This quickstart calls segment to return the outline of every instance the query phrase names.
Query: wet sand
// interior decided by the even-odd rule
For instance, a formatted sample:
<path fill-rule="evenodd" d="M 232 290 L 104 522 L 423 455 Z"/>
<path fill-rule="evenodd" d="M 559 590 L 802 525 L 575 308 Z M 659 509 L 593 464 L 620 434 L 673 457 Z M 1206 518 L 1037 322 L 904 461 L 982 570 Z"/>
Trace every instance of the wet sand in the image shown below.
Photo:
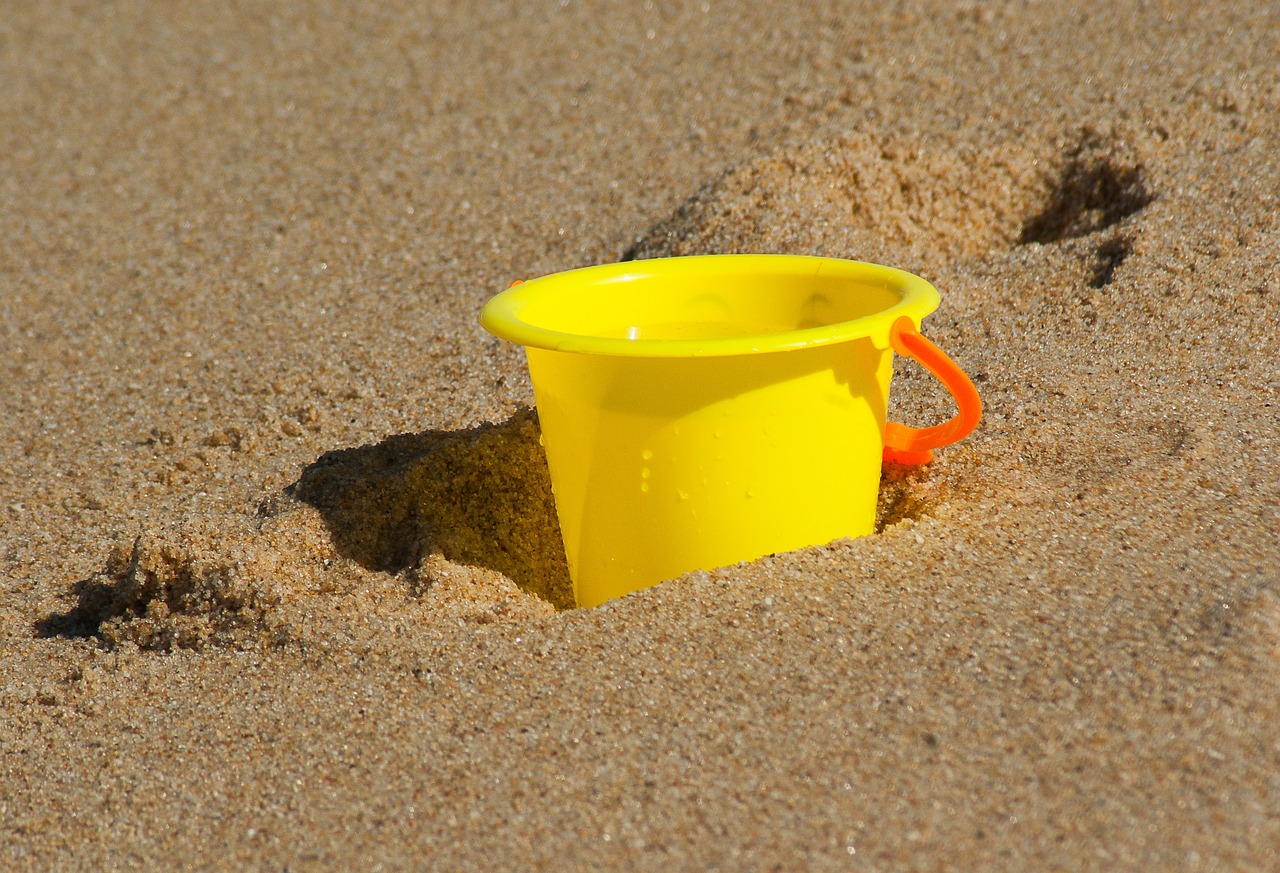
<path fill-rule="evenodd" d="M 1267 2 L 992 6 L 984 4 L 587 4 L 568 2 L 484 6 L 265 4 L 222 10 L 190 4 L 11 10 L 0 24 L 0 864 L 8 869 L 1087 869 L 1272 870 L 1280 865 L 1280 223 L 1280 17 Z M 515 279 L 622 258 L 734 251 L 816 254 L 889 263 L 926 276 L 944 297 L 924 329 L 974 377 L 987 408 L 980 430 L 921 470 L 886 469 L 876 534 L 673 580 L 591 610 L 573 610 L 523 353 L 479 329 L 479 306 Z M 943 390 L 911 364 L 896 371 L 891 416 L 921 425 L 951 413 Z"/>

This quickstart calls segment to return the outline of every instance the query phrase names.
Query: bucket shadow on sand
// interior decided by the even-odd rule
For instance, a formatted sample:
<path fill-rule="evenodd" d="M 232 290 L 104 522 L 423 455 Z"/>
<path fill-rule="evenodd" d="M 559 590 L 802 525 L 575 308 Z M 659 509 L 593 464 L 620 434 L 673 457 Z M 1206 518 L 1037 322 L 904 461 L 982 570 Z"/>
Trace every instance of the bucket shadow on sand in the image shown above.
<path fill-rule="evenodd" d="M 562 611 L 576 607 L 536 412 L 526 408 L 504 422 L 455 431 L 432 431 L 394 436 L 374 445 L 328 452 L 306 468 L 285 494 L 319 510 L 338 553 L 370 570 L 394 573 L 414 570 L 429 554 L 441 554 L 451 561 L 495 570 Z M 918 519 L 929 513 L 928 501 L 919 492 L 928 475 L 920 469 L 886 464 L 881 485 L 875 533 L 907 519 Z"/>
<path fill-rule="evenodd" d="M 304 469 L 298 481 L 285 490 L 288 495 L 319 510 L 338 553 L 372 570 L 396 573 L 416 568 L 424 557 L 434 553 L 459 563 L 484 567 L 502 573 L 525 590 L 564 610 L 575 606 L 548 471 L 535 411 L 523 410 L 506 421 L 457 431 L 432 431 L 394 436 L 374 445 L 328 452 Z"/>

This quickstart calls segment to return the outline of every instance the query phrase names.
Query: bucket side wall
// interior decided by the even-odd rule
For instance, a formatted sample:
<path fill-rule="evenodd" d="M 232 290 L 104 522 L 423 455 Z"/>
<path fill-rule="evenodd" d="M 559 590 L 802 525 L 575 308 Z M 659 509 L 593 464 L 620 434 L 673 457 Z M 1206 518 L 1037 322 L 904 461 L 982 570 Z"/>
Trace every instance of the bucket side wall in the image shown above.
<path fill-rule="evenodd" d="M 696 569 L 708 569 L 846 536 L 863 536 L 873 529 L 892 356 L 866 339 L 833 346 L 748 356 L 681 359 L 628 358 L 527 350 L 568 562 L 579 605 L 590 606 Z"/>

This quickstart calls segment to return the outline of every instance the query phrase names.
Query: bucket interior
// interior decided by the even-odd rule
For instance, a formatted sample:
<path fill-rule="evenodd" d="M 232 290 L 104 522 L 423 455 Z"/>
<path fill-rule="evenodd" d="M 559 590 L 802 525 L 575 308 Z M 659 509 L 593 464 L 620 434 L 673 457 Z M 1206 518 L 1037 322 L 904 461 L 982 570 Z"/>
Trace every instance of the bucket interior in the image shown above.
<path fill-rule="evenodd" d="M 640 265 L 634 272 L 616 275 L 597 282 L 562 282 L 546 285 L 523 309 L 520 316 L 529 325 L 551 331 L 590 337 L 635 340 L 691 340 L 773 335 L 829 326 L 862 319 L 884 312 L 902 300 L 902 291 L 882 283 L 852 280 L 848 277 L 726 269 L 710 275 L 702 271 L 649 273 Z"/>
<path fill-rule="evenodd" d="M 938 292 L 922 278 L 890 267 L 839 259 L 788 255 L 710 255 L 636 261 L 596 266 L 549 275 L 520 283 L 490 300 L 481 316 L 482 324 L 494 334 L 527 347 L 595 355 L 639 357 L 733 356 L 799 349 L 868 338 L 879 348 L 888 349 L 890 327 L 903 316 L 917 324 L 938 305 Z"/>

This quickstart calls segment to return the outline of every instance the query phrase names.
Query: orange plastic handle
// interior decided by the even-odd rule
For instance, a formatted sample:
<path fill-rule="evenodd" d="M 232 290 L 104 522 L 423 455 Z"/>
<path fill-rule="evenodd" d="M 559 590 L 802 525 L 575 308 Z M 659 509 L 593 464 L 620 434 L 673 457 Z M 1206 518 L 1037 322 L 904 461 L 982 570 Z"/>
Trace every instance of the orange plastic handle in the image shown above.
<path fill-rule="evenodd" d="M 902 317 L 892 327 L 890 333 L 891 346 L 897 353 L 914 359 L 936 377 L 952 395 L 958 410 L 956 415 L 944 423 L 926 428 L 915 428 L 894 422 L 886 422 L 883 461 L 907 465 L 925 464 L 931 461 L 933 449 L 952 444 L 969 434 L 977 425 L 981 416 L 981 401 L 972 380 L 945 353 L 920 333 L 909 318 Z"/>

